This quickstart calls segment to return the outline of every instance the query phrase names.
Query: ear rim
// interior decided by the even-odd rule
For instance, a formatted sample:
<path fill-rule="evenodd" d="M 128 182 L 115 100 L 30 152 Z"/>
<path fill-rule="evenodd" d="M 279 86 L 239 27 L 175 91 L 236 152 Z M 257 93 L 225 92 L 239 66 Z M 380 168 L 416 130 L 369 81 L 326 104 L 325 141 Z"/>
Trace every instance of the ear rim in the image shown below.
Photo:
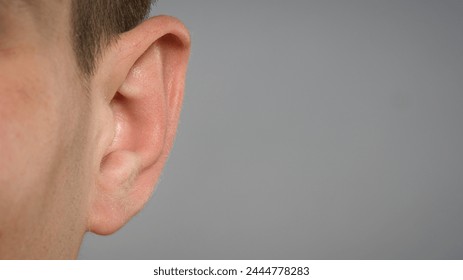
<path fill-rule="evenodd" d="M 95 88 L 101 92 L 104 92 L 104 101 L 110 102 L 119 88 L 119 83 L 111 83 L 111 76 L 116 76 L 116 80 L 123 80 L 127 76 L 130 69 L 124 72 L 114 75 L 114 69 L 127 68 L 127 64 L 133 65 L 139 57 L 149 49 L 154 42 L 168 35 L 173 35 L 185 50 L 185 55 L 184 60 L 188 62 L 191 48 L 191 36 L 187 27 L 178 19 L 174 17 L 166 15 L 158 15 L 147 19 L 134 28 L 120 35 L 117 41 L 109 46 L 105 51 L 104 56 L 107 61 L 104 65 L 100 64 L 96 72 L 95 77 L 99 75 L 100 83 L 113 84 L 113 86 L 107 89 Z M 118 56 L 123 52 L 122 59 Z M 132 49 L 137 49 L 140 51 L 134 52 Z M 112 75 L 108 75 L 105 73 L 112 73 Z M 123 44 L 123 42 L 133 42 Z M 156 38 L 155 40 L 150 38 Z"/>
<path fill-rule="evenodd" d="M 173 144 L 181 111 L 188 62 L 191 44 L 189 31 L 179 20 L 173 17 L 162 15 L 148 19 L 133 29 L 121 35 L 118 41 L 110 51 L 108 55 L 109 61 L 98 71 L 101 75 L 103 84 L 107 81 L 109 86 L 103 90 L 103 104 L 109 105 L 121 88 L 114 81 L 124 81 L 134 65 L 154 44 L 167 36 L 175 38 L 180 47 L 181 54 L 177 60 L 179 70 L 175 71 L 172 85 L 163 79 L 164 91 L 167 103 L 171 103 L 171 96 L 174 96 L 173 104 L 165 104 L 170 112 L 166 116 L 166 129 L 163 134 L 165 138 L 172 138 L 164 141 L 159 157 L 154 163 L 150 173 L 140 166 L 137 177 L 140 182 L 142 178 L 155 177 L 149 192 L 131 193 L 130 195 L 142 197 L 140 206 L 126 216 L 108 214 L 97 206 L 104 193 L 102 193 L 99 180 L 101 170 L 98 171 L 89 205 L 87 219 L 87 231 L 102 235 L 108 235 L 114 233 L 126 224 L 135 215 L 140 211 L 151 196 L 158 181 Z M 115 133 L 110 137 L 103 137 L 100 146 L 104 151 L 98 160 L 104 161 L 112 153 L 106 151 L 111 148 Z M 139 159 L 128 156 L 128 160 L 135 164 Z M 111 69 L 127 69 L 118 72 Z M 108 69 L 110 74 L 104 74 Z M 116 79 L 111 77 L 115 75 Z"/>

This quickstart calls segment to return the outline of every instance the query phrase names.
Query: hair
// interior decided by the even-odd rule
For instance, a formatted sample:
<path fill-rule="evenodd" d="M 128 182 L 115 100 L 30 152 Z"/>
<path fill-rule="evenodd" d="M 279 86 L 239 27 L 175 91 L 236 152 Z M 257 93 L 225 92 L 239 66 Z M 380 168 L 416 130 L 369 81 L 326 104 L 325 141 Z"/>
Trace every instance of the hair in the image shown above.
<path fill-rule="evenodd" d="M 99 59 L 103 52 L 112 42 L 116 40 L 120 34 L 133 28 L 146 18 L 149 13 L 152 2 L 156 2 L 156 0 L 72 0 L 71 9 L 71 23 L 73 39 L 73 46 L 80 72 L 87 78 L 94 74 Z"/>

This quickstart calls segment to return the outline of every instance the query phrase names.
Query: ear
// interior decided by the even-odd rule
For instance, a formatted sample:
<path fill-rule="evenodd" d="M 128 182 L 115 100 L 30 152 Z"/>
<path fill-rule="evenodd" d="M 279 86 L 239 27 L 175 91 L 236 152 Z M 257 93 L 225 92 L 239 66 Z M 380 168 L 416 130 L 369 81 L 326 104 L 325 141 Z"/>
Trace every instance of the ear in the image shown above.
<path fill-rule="evenodd" d="M 132 216 L 141 210 L 149 198 L 161 173 L 173 143 L 181 109 L 190 42 L 188 31 L 178 20 L 165 16 L 159 16 L 150 19 L 122 35 L 108 50 L 100 61 L 93 81 L 93 91 L 101 97 L 97 104 L 99 115 L 99 143 L 100 157 L 95 186 L 92 192 L 88 220 L 88 230 L 98 234 L 111 234 L 128 222 Z"/>

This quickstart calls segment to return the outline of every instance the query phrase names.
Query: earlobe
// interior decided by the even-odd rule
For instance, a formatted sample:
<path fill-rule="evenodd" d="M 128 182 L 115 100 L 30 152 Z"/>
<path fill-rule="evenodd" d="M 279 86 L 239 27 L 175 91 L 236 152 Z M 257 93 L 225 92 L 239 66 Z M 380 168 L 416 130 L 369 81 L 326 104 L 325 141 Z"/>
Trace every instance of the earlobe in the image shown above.
<path fill-rule="evenodd" d="M 102 77 L 100 86 L 110 98 L 110 102 L 102 102 L 111 113 L 104 115 L 111 120 L 105 120 L 107 133 L 104 137 L 112 139 L 103 145 L 104 150 L 89 210 L 89 230 L 99 234 L 110 234 L 118 229 L 140 210 L 149 198 L 160 175 L 173 143 L 180 112 L 183 97 L 184 83 L 189 52 L 189 37 L 186 28 L 177 20 L 170 17 L 160 16 L 146 21 L 134 29 L 122 35 L 115 46 L 105 55 L 98 72 Z"/>

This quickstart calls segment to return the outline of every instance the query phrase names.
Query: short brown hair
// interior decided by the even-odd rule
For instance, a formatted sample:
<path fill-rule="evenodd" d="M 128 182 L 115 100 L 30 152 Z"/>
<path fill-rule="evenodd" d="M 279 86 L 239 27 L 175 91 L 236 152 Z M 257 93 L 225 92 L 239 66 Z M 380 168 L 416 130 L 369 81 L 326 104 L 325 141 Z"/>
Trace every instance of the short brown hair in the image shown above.
<path fill-rule="evenodd" d="M 73 45 L 78 65 L 83 75 L 87 77 L 94 73 L 98 59 L 106 47 L 122 33 L 131 29 L 140 23 L 149 14 L 151 5 L 154 0 L 72 0 L 71 13 L 71 20 L 73 36 Z"/>

